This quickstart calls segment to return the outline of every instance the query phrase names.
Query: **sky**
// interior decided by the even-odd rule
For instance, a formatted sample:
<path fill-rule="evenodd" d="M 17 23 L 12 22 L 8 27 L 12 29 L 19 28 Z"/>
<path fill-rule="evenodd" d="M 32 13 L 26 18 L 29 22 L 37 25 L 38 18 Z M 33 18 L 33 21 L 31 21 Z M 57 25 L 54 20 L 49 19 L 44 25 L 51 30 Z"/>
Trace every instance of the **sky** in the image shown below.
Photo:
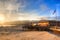
<path fill-rule="evenodd" d="M 36 20 L 36 19 L 55 19 L 55 18 L 53 18 L 53 17 L 56 17 L 57 16 L 59 18 L 60 15 L 60 0 L 0 0 L 0 15 L 1 17 L 5 17 L 5 20 L 9 21 L 10 20 L 14 21 L 14 20 L 28 20 L 29 19 L 29 20 Z M 56 10 L 56 12 L 54 13 L 54 10 Z M 52 18 L 49 18 L 49 17 L 52 17 Z M 53 13 L 54 13 L 54 14 Z M 47 17 L 48 17 L 48 18 Z"/>

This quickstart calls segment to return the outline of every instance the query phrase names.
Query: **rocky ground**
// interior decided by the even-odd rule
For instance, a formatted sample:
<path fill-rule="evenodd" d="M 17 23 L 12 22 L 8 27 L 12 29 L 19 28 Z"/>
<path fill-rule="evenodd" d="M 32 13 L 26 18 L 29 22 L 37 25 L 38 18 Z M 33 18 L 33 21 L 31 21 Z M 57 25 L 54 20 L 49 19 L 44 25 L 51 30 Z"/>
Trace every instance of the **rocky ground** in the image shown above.
<path fill-rule="evenodd" d="M 22 32 L 11 32 L 13 33 L 5 32 L 0 32 L 0 40 L 60 40 L 60 36 L 54 34 L 49 32 L 43 31 L 24 31 Z"/>

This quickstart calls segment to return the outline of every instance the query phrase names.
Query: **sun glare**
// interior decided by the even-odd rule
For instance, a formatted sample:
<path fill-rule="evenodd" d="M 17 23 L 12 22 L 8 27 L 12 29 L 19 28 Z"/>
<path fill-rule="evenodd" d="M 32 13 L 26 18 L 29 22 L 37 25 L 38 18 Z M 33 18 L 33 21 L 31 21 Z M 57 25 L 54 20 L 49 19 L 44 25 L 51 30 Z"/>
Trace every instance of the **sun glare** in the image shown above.
<path fill-rule="evenodd" d="M 3 23 L 5 20 L 4 16 L 0 15 L 0 23 Z"/>

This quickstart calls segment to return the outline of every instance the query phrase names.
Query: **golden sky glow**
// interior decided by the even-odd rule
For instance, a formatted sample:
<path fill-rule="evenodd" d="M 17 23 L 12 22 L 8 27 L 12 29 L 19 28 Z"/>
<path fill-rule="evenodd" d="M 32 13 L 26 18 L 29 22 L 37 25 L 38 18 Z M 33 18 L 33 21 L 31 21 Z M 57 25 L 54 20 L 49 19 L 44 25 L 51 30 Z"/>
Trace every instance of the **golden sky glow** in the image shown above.
<path fill-rule="evenodd" d="M 0 23 L 4 23 L 5 21 L 5 17 L 2 15 L 0 15 Z"/>

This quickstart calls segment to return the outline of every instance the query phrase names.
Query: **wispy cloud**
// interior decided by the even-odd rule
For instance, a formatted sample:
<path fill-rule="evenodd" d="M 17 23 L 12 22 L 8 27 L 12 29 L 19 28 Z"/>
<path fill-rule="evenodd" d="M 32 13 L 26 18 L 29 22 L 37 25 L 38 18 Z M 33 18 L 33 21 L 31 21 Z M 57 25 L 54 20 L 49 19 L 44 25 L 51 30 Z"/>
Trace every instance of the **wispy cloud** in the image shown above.
<path fill-rule="evenodd" d="M 40 4 L 40 10 L 44 11 L 45 10 L 49 10 L 50 9 L 47 4 L 43 3 L 44 4 Z"/>
<path fill-rule="evenodd" d="M 24 9 L 25 5 L 26 5 L 24 0 L 23 1 L 22 3 L 22 0 L 20 0 L 20 4 L 18 1 L 19 0 L 0 0 L 0 14 L 4 15 L 8 21 L 9 20 L 11 19 L 12 20 L 11 18 L 16 19 L 17 18 L 19 14 L 18 15 L 19 8 L 21 11 L 23 7 Z M 23 4 L 23 2 L 24 2 L 24 3 Z"/>
<path fill-rule="evenodd" d="M 46 3 L 42 0 L 0 0 L 0 14 L 5 16 L 6 18 L 6 20 L 13 20 L 20 19 L 20 17 L 28 19 L 26 18 L 30 19 L 29 18 L 31 19 L 34 18 L 37 19 L 35 18 L 40 18 L 42 13 L 43 15 L 43 16 L 47 14 L 48 17 L 49 15 L 48 14 L 50 10 L 50 9 L 47 4 L 44 4 Z M 38 8 L 39 8 L 39 9 L 38 10 Z M 27 12 L 27 10 L 28 10 L 28 11 Z M 51 12 L 52 14 L 52 11 Z"/>

